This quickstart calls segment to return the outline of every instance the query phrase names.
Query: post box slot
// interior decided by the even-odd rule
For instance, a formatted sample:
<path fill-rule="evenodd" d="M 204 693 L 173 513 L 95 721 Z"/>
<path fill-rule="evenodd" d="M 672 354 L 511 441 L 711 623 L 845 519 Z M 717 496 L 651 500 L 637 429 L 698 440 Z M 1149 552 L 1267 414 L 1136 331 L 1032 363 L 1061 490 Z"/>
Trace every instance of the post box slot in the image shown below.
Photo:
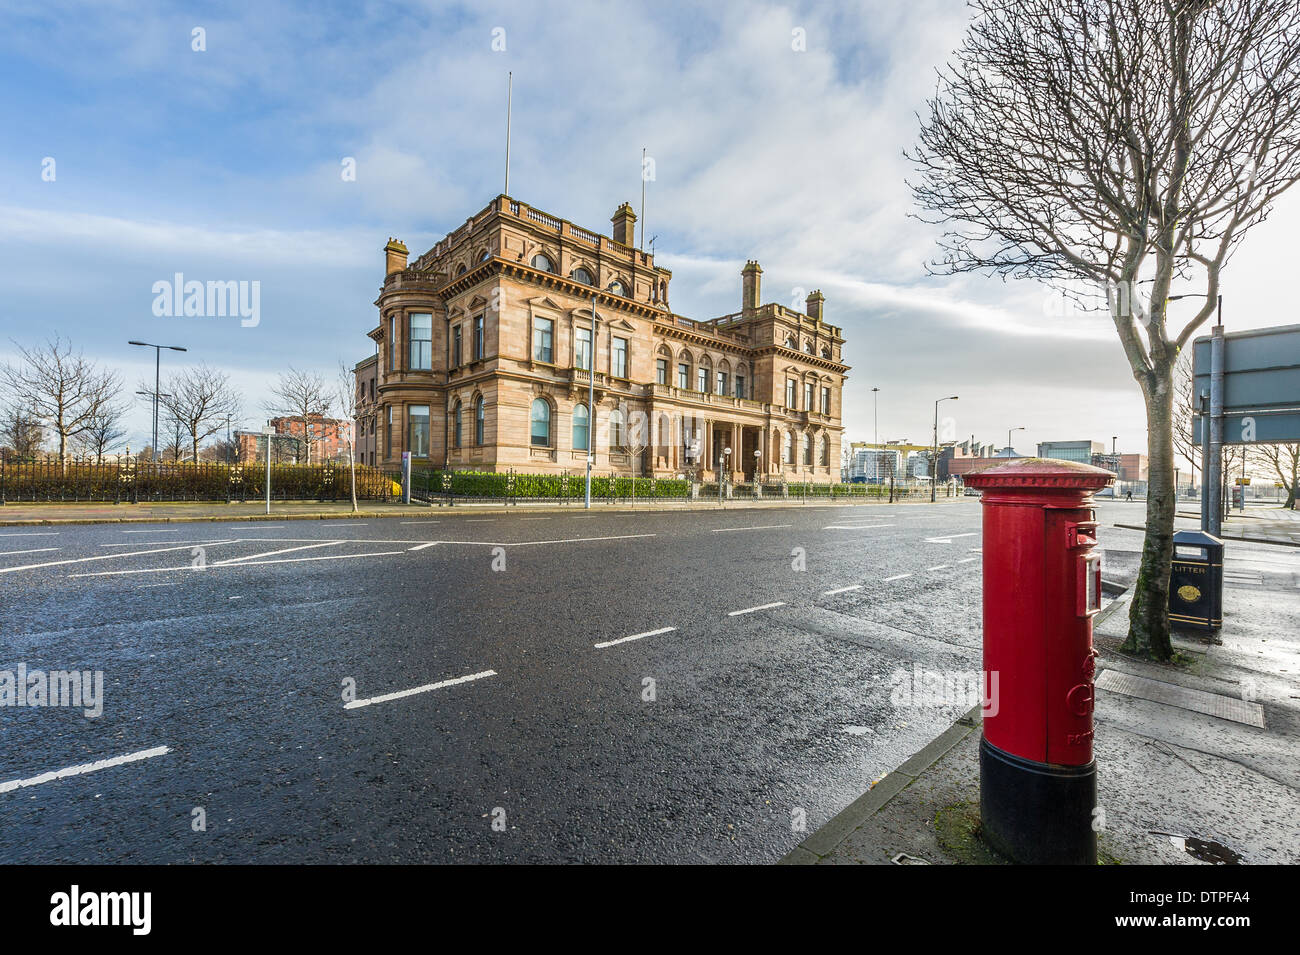
<path fill-rule="evenodd" d="M 1082 556 L 1079 562 L 1078 601 L 1078 617 L 1092 617 L 1100 611 L 1102 591 L 1101 580 L 1101 553 L 1093 552 Z"/>

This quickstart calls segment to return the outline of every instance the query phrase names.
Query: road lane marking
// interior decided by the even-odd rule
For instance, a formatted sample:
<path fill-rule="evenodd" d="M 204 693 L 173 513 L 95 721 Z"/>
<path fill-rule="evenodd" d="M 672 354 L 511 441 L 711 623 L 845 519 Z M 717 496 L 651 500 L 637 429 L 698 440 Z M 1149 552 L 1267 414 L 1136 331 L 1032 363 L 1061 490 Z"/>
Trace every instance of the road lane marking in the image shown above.
<path fill-rule="evenodd" d="M 550 520 L 550 517 L 523 517 L 522 520 L 536 521 L 541 520 Z"/>
<path fill-rule="evenodd" d="M 265 552 L 214 562 L 213 566 L 220 566 L 246 562 L 250 560 L 274 556 L 281 554 L 322 547 L 339 545 L 345 542 L 334 540 L 303 545 Z"/>
<path fill-rule="evenodd" d="M 927 568 L 927 572 L 933 572 L 942 570 L 947 569 L 951 569 L 951 565 L 936 565 L 936 566 Z"/>
<path fill-rule="evenodd" d="M 178 586 L 183 582 L 177 581 L 172 582 L 167 582 L 152 584 L 139 585 L 136 589 L 148 589 L 161 587 Z"/>
<path fill-rule="evenodd" d="M 862 585 L 852 585 L 826 591 L 823 592 L 823 595 L 833 595 L 845 592 L 858 590 L 862 589 Z"/>
<path fill-rule="evenodd" d="M 730 612 L 729 611 L 728 616 L 736 616 L 778 607 L 785 605 L 784 600 Z"/>
<path fill-rule="evenodd" d="M 886 583 L 908 578 L 913 575 L 909 573 L 900 574 L 885 578 L 882 582 Z"/>
<path fill-rule="evenodd" d="M 173 528 L 169 529 L 132 530 L 123 530 L 122 533 L 129 534 L 144 534 L 167 533 L 179 533 L 181 529 L 179 528 Z"/>
<path fill-rule="evenodd" d="M 171 751 L 167 745 L 94 762 L 76 765 L 26 778 L 0 782 L 0 794 L 69 777 L 86 774 L 163 755 Z"/>
<path fill-rule="evenodd" d="M 0 573 L 6 573 L 86 562 L 162 553 L 188 549 L 189 545 L 179 545 L 159 548 L 122 554 L 118 553 L 93 557 L 69 559 L 12 567 L 0 568 Z M 221 544 L 235 543 L 234 540 L 212 541 L 209 546 Z"/>
<path fill-rule="evenodd" d="M 975 557 L 971 557 L 958 560 L 957 563 L 960 564 L 979 560 L 981 558 Z"/>
<path fill-rule="evenodd" d="M 11 556 L 32 553 L 36 553 L 56 551 L 61 548 L 53 547 L 51 548 L 40 548 L 24 550 L 4 552 L 0 552 L 0 556 Z"/>
<path fill-rule="evenodd" d="M 787 528 L 793 526 L 790 524 L 783 524 L 779 525 L 768 525 L 741 527 L 715 528 L 710 530 L 715 533 L 767 529 Z"/>
<path fill-rule="evenodd" d="M 493 522 L 497 519 L 465 519 L 465 522 Z"/>
<path fill-rule="evenodd" d="M 364 526 L 368 526 L 368 522 L 362 522 L 350 521 L 345 523 L 339 523 L 321 524 L 320 527 L 343 527 Z"/>
<path fill-rule="evenodd" d="M 859 524 L 840 524 L 828 525 L 822 529 L 852 530 L 873 529 L 891 527 L 896 526 L 891 523 L 885 523 L 883 524 L 869 524 L 865 525 Z"/>
<path fill-rule="evenodd" d="M 601 649 L 636 640 L 675 631 L 678 628 L 672 627 L 662 628 L 608 641 L 602 642 L 594 644 L 594 648 Z"/>
<path fill-rule="evenodd" d="M 429 541 L 407 549 L 409 551 L 419 551 L 434 546 L 439 542 L 436 541 Z"/>
<path fill-rule="evenodd" d="M 439 523 L 439 521 L 404 521 L 399 523 L 403 525 L 430 525 Z"/>
<path fill-rule="evenodd" d="M 465 683 L 497 675 L 496 671 L 488 670 L 461 677 L 369 698 L 347 702 L 344 706 L 345 709 L 353 709 L 378 703 L 387 702 L 447 687 Z"/>
<path fill-rule="evenodd" d="M 45 536 L 58 536 L 58 532 L 35 532 L 31 533 L 8 533 L 0 534 L 0 538 L 38 537 Z"/>
<path fill-rule="evenodd" d="M 924 542 L 933 543 L 951 544 L 953 540 L 973 536 L 977 536 L 979 532 L 971 532 L 969 533 L 956 534 L 938 537 L 924 538 Z"/>
<path fill-rule="evenodd" d="M 239 569 L 250 566 L 299 562 L 324 561 L 398 555 L 405 551 L 388 551 L 357 554 L 350 554 L 294 558 L 284 558 L 269 560 L 244 560 L 238 563 L 227 563 L 223 562 L 209 564 L 204 568 L 197 568 L 190 565 L 167 567 L 98 572 L 67 575 L 69 579 L 100 576 L 131 575 L 149 573 L 181 572 L 186 571 L 201 573 L 216 569 Z"/>

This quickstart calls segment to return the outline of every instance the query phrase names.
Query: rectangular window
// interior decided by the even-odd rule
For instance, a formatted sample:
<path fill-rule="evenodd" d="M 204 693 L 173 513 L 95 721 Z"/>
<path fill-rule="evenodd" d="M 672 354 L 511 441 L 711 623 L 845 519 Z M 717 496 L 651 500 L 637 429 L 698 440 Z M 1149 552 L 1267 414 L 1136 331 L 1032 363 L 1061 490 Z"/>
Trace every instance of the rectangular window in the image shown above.
<path fill-rule="evenodd" d="M 533 360 L 550 364 L 553 363 L 553 334 L 554 324 L 552 320 L 538 317 L 534 317 L 533 324 Z"/>
<path fill-rule="evenodd" d="M 396 338 L 396 315 L 389 315 L 389 322 L 388 345 L 388 367 L 390 371 L 395 370 L 396 366 L 395 362 L 397 345 Z"/>
<path fill-rule="evenodd" d="M 787 380 L 785 407 L 792 409 L 796 408 L 797 382 L 791 378 Z"/>
<path fill-rule="evenodd" d="M 677 388 L 686 389 L 689 387 L 689 366 L 685 363 L 678 363 L 678 377 Z"/>
<path fill-rule="evenodd" d="M 668 363 L 666 359 L 656 359 L 656 383 L 662 385 L 667 385 L 668 375 Z"/>
<path fill-rule="evenodd" d="M 575 328 L 575 367 L 581 370 L 591 370 L 591 328 Z"/>
<path fill-rule="evenodd" d="M 728 374 L 719 370 L 716 375 L 716 392 L 718 395 L 725 396 L 728 394 Z"/>
<path fill-rule="evenodd" d="M 628 342 L 626 338 L 615 337 L 613 341 L 612 372 L 613 377 L 626 379 L 628 375 Z"/>
<path fill-rule="evenodd" d="M 474 360 L 481 360 L 484 356 L 484 317 L 481 315 L 474 318 L 474 331 L 473 354 Z"/>
<path fill-rule="evenodd" d="M 453 329 L 453 350 L 452 361 L 453 367 L 458 367 L 462 364 L 463 360 L 462 326 L 458 325 Z"/>
<path fill-rule="evenodd" d="M 745 378 L 738 374 L 735 378 L 735 396 L 738 398 L 746 398 L 745 385 Z"/>
<path fill-rule="evenodd" d="M 830 388 L 824 385 L 821 389 L 821 410 L 823 414 L 830 415 L 831 411 Z"/>
<path fill-rule="evenodd" d="M 409 435 L 408 449 L 413 457 L 422 457 L 427 458 L 429 453 L 429 432 L 430 426 L 428 406 L 413 406 L 408 407 Z"/>
<path fill-rule="evenodd" d="M 411 313 L 408 318 L 409 338 L 409 368 L 415 370 L 430 370 L 432 366 L 432 313 Z"/>
<path fill-rule="evenodd" d="M 708 392 L 709 376 L 708 369 L 701 367 L 697 369 L 697 390 L 701 392 Z"/>
<path fill-rule="evenodd" d="M 385 439 L 386 456 L 390 457 L 394 456 L 395 452 L 393 441 L 394 407 L 390 405 L 387 409 L 387 417 Z"/>
<path fill-rule="evenodd" d="M 814 384 L 805 382 L 804 387 L 804 411 L 814 411 Z"/>

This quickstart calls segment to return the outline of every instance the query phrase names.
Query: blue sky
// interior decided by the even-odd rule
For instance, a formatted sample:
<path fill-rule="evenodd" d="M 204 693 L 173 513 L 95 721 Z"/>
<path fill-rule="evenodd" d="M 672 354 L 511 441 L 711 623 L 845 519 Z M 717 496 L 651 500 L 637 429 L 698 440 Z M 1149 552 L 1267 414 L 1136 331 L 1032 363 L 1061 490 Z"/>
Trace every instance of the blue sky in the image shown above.
<path fill-rule="evenodd" d="M 0 359 L 56 330 L 134 383 L 152 375 L 152 356 L 124 344 L 133 338 L 188 346 L 186 357 L 229 370 L 245 395 L 245 424 L 261 422 L 268 385 L 288 362 L 328 373 L 367 354 L 386 237 L 399 236 L 418 254 L 502 190 L 506 72 L 515 74 L 512 195 L 601 232 L 620 201 L 638 203 L 641 148 L 656 160 L 646 217 L 660 263 L 674 270 L 673 307 L 702 319 L 739 308 L 740 268 L 751 257 L 764 266 L 764 299 L 792 303 L 798 289 L 823 288 L 828 320 L 844 326 L 850 365 L 846 422 L 854 438 L 872 438 L 872 385 L 880 387 L 880 437 L 927 440 L 933 398 L 956 392 L 951 433 L 1002 443 L 1009 427 L 1026 425 L 1015 443 L 1028 452 L 1037 440 L 1120 437 L 1121 449 L 1140 450 L 1146 433 L 1139 394 L 1105 318 L 1052 315 L 1050 293 L 1027 283 L 925 277 L 935 232 L 911 219 L 904 159 L 935 70 L 959 39 L 967 11 L 958 0 L 824 4 L 746 3 L 201 4 L 0 2 Z M 1290 323 L 1271 287 L 1300 215 L 1292 198 L 1245 245 L 1226 279 L 1229 327 Z M 188 278 L 261 282 L 261 323 L 254 329 L 229 319 L 155 317 L 151 286 L 177 272 Z M 133 445 L 145 435 L 147 412 L 132 415 Z M 339 176 L 344 157 L 356 159 L 356 182 Z M 805 52 L 791 49 L 796 28 L 807 36 Z M 55 160 L 55 181 L 41 178 L 46 157 Z M 206 50 L 192 50 L 194 28 L 203 29 Z"/>

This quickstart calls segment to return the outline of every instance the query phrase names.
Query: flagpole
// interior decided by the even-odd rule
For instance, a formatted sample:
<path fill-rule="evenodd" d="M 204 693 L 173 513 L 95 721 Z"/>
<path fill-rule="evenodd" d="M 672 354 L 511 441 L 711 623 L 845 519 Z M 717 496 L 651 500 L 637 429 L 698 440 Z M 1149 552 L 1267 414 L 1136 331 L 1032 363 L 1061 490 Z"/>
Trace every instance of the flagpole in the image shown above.
<path fill-rule="evenodd" d="M 512 99 L 512 70 L 508 75 L 507 131 L 506 146 L 505 169 L 505 180 L 504 195 L 509 196 L 510 149 L 511 141 L 511 121 Z"/>
<path fill-rule="evenodd" d="M 643 155 L 641 169 L 641 226 L 639 250 L 644 252 L 645 214 L 646 182 L 646 148 L 643 146 Z"/>

